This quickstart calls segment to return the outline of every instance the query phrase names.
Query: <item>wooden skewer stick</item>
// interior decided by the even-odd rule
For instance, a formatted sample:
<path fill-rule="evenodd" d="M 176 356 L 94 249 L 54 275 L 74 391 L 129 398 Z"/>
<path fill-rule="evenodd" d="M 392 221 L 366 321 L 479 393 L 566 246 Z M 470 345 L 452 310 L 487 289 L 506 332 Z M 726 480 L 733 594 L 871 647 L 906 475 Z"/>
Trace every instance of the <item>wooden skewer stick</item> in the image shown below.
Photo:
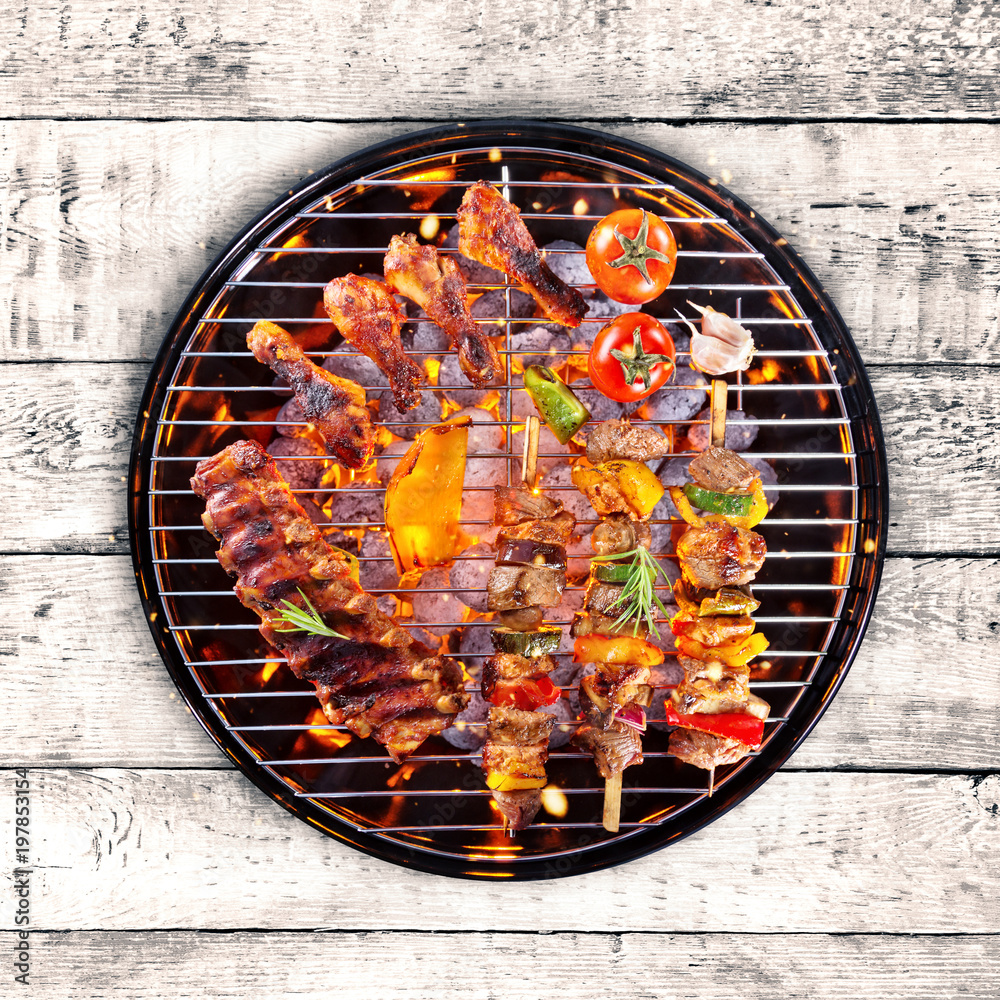
<path fill-rule="evenodd" d="M 715 770 L 714 766 L 710 769 L 709 776 L 708 793 L 708 797 L 711 798 L 713 794 L 714 788 Z"/>
<path fill-rule="evenodd" d="M 623 771 L 619 771 L 606 779 L 603 815 L 603 826 L 609 832 L 615 833 L 619 832 L 619 827 Z"/>
<path fill-rule="evenodd" d="M 540 428 L 540 419 L 534 415 L 529 415 L 526 419 L 522 466 L 522 480 L 528 488 L 534 489 L 537 472 L 538 445 Z"/>
<path fill-rule="evenodd" d="M 727 411 L 727 394 L 728 386 L 725 380 L 713 379 L 711 386 L 710 437 L 710 446 L 725 448 L 725 438 Z"/>

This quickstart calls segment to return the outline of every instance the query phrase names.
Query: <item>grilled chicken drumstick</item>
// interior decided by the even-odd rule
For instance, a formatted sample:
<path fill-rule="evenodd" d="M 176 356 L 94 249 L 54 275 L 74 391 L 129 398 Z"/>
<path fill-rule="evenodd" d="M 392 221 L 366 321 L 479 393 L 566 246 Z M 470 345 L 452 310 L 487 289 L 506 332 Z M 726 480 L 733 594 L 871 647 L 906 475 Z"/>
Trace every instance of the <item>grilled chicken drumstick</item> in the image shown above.
<path fill-rule="evenodd" d="M 544 260 L 520 216 L 519 210 L 509 202 L 491 185 L 480 180 L 466 191 L 457 213 L 459 224 L 459 251 L 464 255 L 503 272 L 520 283 L 535 299 L 547 317 L 557 323 L 570 327 L 578 327 L 588 307 L 579 292 L 567 285 L 553 273 Z"/>
<path fill-rule="evenodd" d="M 330 318 L 345 339 L 374 362 L 388 378 L 396 406 L 401 413 L 413 408 L 420 402 L 420 387 L 424 380 L 424 370 L 404 353 L 400 340 L 400 328 L 404 317 L 397 303 L 385 285 L 372 279 L 349 274 L 329 282 L 324 290 L 324 306 Z"/>
<path fill-rule="evenodd" d="M 347 468 L 361 469 L 370 462 L 373 454 L 374 440 L 370 416 L 365 404 L 365 392 L 357 383 L 337 376 L 316 365 L 308 359 L 293 338 L 284 329 L 268 321 L 258 321 L 247 336 L 247 343 L 257 360 L 267 365 L 290 385 L 307 420 L 314 424 L 324 440 L 330 453 Z"/>
<path fill-rule="evenodd" d="M 757 471 L 736 453 L 725 449 L 725 382 L 713 382 L 711 446 L 688 465 L 694 484 L 671 488 L 672 499 L 689 526 L 676 545 L 682 576 L 674 588 L 679 610 L 671 622 L 684 678 L 666 701 L 666 721 L 677 727 L 670 735 L 669 749 L 679 759 L 710 771 L 709 795 L 714 784 L 715 767 L 738 761 L 760 745 L 769 705 L 749 691 L 750 661 L 768 647 L 767 641 L 756 629 L 751 614 L 759 605 L 747 586 L 761 566 L 767 549 L 762 537 L 751 530 L 767 514 L 768 506 Z M 695 513 L 692 504 L 707 512 L 704 518 Z"/>
<path fill-rule="evenodd" d="M 238 578 L 234 589 L 241 602 L 261 618 L 260 632 L 267 642 L 285 656 L 295 676 L 313 683 L 324 712 L 332 724 L 343 724 L 359 737 L 374 736 L 398 763 L 415 751 L 428 736 L 442 732 L 468 703 L 461 668 L 454 660 L 436 655 L 378 609 L 375 600 L 355 583 L 343 555 L 329 546 L 292 495 L 271 458 L 257 442 L 239 441 L 199 464 L 190 485 L 207 504 L 202 523 L 222 544 L 217 556 L 224 570 Z M 289 604 L 317 612 L 323 627 L 323 634 L 291 627 L 283 609 Z"/>
<path fill-rule="evenodd" d="M 562 629 L 543 625 L 543 608 L 559 605 L 565 584 L 566 546 L 576 521 L 558 502 L 533 491 L 539 420 L 531 415 L 527 420 L 521 486 L 496 488 L 494 522 L 500 526 L 497 562 L 488 581 L 488 609 L 498 612 L 499 626 L 490 633 L 497 654 L 485 661 L 482 674 L 482 696 L 491 702 L 482 765 L 495 800 L 504 817 L 504 826 L 514 832 L 531 824 L 541 804 L 541 790 L 545 785 L 548 742 L 554 722 L 552 715 L 536 710 L 557 701 L 561 694 L 548 677 L 555 665 L 547 653 L 558 650 Z"/>
<path fill-rule="evenodd" d="M 461 370 L 475 387 L 483 388 L 503 373 L 502 366 L 494 344 L 473 319 L 469 311 L 465 279 L 452 258 L 439 255 L 434 245 L 420 244 L 414 234 L 392 237 L 384 262 L 384 272 L 387 284 L 416 303 L 448 336 L 456 349 Z"/>

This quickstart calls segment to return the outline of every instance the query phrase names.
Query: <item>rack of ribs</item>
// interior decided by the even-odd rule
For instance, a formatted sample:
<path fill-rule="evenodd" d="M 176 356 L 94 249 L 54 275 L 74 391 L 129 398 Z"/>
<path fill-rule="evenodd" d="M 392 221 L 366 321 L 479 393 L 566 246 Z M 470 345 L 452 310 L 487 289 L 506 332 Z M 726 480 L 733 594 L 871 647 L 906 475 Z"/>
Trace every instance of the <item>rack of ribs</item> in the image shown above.
<path fill-rule="evenodd" d="M 375 600 L 351 578 L 348 562 L 326 542 L 293 496 L 265 450 L 254 441 L 239 441 L 200 463 L 191 482 L 194 492 L 207 502 L 202 524 L 222 543 L 217 555 L 222 568 L 238 579 L 234 589 L 241 602 L 261 617 L 260 632 L 268 643 L 285 656 L 295 676 L 313 683 L 324 713 L 332 724 L 342 724 L 359 737 L 373 736 L 398 763 L 414 752 L 428 736 L 442 732 L 468 703 L 461 668 L 454 660 L 439 656 L 378 609 Z M 305 608 L 307 598 L 334 637 L 292 629 L 282 615 L 283 601 Z"/>

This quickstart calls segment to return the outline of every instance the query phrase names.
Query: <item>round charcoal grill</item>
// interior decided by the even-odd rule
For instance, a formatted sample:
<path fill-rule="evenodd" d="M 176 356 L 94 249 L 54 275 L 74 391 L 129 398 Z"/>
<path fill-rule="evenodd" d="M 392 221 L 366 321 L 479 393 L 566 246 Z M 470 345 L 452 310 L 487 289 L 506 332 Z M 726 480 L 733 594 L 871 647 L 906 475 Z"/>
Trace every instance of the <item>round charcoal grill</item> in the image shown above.
<path fill-rule="evenodd" d="M 138 417 L 131 467 L 131 537 L 138 582 L 151 629 L 168 669 L 195 716 L 245 775 L 300 818 L 367 853 L 427 871 L 463 877 L 542 878 L 596 869 L 638 857 L 700 828 L 747 796 L 784 762 L 827 707 L 856 654 L 876 595 L 885 545 L 887 504 L 885 448 L 869 382 L 845 325 L 806 267 L 766 223 L 704 176 L 651 149 L 595 132 L 540 123 L 486 122 L 412 134 L 363 151 L 311 176 L 242 231 L 190 293 L 156 359 Z M 394 765 L 381 746 L 327 723 L 312 692 L 261 639 L 254 614 L 240 605 L 199 521 L 203 507 L 188 486 L 197 461 L 246 436 L 268 445 L 275 433 L 278 407 L 291 396 L 246 348 L 245 336 L 256 319 L 272 319 L 295 334 L 318 364 L 340 342 L 322 309 L 322 286 L 347 272 L 379 274 L 389 238 L 397 232 L 435 230 L 442 246 L 466 186 L 479 179 L 494 182 L 518 208 L 539 246 L 561 239 L 583 245 L 594 222 L 618 207 L 646 207 L 670 223 L 680 247 L 675 280 L 661 298 L 644 307 L 680 336 L 675 310 L 694 315 L 686 299 L 738 316 L 754 335 L 759 350 L 748 373 L 731 377 L 730 407 L 746 410 L 760 430 L 750 454 L 767 460 L 776 474 L 776 505 L 761 527 L 769 555 L 754 584 L 761 628 L 772 644 L 755 666 L 750 686 L 772 705 L 761 751 L 718 772 L 709 798 L 706 773 L 671 757 L 665 728 L 651 725 L 644 738 L 645 762 L 624 772 L 621 831 L 610 835 L 601 825 L 603 782 L 589 758 L 565 744 L 551 751 L 549 782 L 561 789 L 528 830 L 506 837 L 479 769 L 479 754 L 432 737 L 403 765 Z M 539 324 L 517 307 L 519 292 L 501 279 L 469 282 L 474 295 L 501 289 L 496 311 L 479 317 L 506 336 L 506 382 L 484 399 L 506 431 L 507 451 L 474 453 L 479 468 L 517 476 L 524 397 L 512 337 Z M 353 521 L 360 497 L 381 505 L 380 484 L 351 485 L 334 471 L 323 483 L 328 522 L 360 538 L 381 520 Z M 458 629 L 489 630 L 487 616 L 469 617 L 452 594 L 440 630 Z M 571 335 L 578 356 L 607 319 L 594 317 Z M 437 379 L 445 413 L 465 380 Z M 665 561 L 673 560 L 668 517 L 656 518 Z M 702 403 L 704 390 L 688 382 L 663 389 Z M 485 652 L 457 654 L 474 678 Z M 435 376 L 444 356 L 412 351 Z M 564 461 L 566 454 L 542 447 L 539 467 Z M 692 413 L 674 429 L 679 442 L 699 422 Z M 468 518 L 468 533 L 484 533 L 489 525 L 483 516 Z M 361 560 L 367 572 L 392 559 L 381 555 Z M 489 494 L 476 478 L 466 499 Z"/>

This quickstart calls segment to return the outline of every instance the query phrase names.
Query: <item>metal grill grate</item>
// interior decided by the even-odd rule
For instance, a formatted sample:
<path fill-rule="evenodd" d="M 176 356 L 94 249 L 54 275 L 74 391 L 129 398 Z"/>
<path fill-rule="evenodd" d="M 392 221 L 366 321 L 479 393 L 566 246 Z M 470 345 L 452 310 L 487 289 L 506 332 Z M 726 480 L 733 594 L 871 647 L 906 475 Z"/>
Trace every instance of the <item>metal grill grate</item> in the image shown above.
<path fill-rule="evenodd" d="M 536 877 L 621 861 L 680 836 L 721 812 L 769 775 L 818 717 L 851 660 L 874 596 L 883 545 L 877 515 L 885 500 L 879 479 L 881 441 L 874 409 L 862 414 L 853 394 L 867 385 L 848 336 L 803 269 L 753 215 L 671 161 L 637 160 L 631 147 L 589 155 L 579 146 L 527 128 L 519 134 L 532 142 L 503 142 L 490 126 L 373 156 L 371 164 L 341 166 L 276 208 L 234 246 L 197 288 L 158 360 L 144 403 L 133 468 L 137 572 L 163 654 L 197 715 L 246 773 L 305 819 L 374 854 L 452 875 Z M 652 728 L 644 739 L 646 763 L 625 773 L 621 831 L 610 835 L 600 824 L 603 783 L 588 756 L 564 746 L 551 751 L 549 778 L 564 794 L 565 814 L 544 813 L 514 840 L 503 838 L 478 766 L 478 754 L 432 738 L 404 765 L 393 765 L 381 747 L 325 722 L 313 695 L 262 642 L 255 617 L 238 603 L 199 519 L 201 506 L 186 483 L 198 461 L 245 435 L 267 444 L 279 423 L 273 410 L 289 396 L 247 350 L 244 336 L 256 319 L 268 318 L 300 334 L 318 364 L 331 353 L 332 326 L 318 308 L 326 281 L 348 272 L 378 272 L 391 234 L 413 230 L 431 214 L 446 231 L 467 185 L 480 178 L 494 181 L 518 207 L 540 246 L 557 238 L 584 244 L 592 224 L 615 208 L 644 205 L 670 222 L 680 243 L 676 281 L 649 310 L 677 333 L 674 309 L 690 299 L 739 316 L 761 348 L 747 377 L 732 378 L 734 403 L 751 417 L 760 435 L 751 454 L 769 461 L 777 474 L 778 504 L 760 528 L 770 551 L 755 588 L 763 603 L 758 621 L 772 643 L 750 685 L 773 705 L 760 753 L 718 772 L 710 802 L 704 773 L 675 761 L 667 751 L 666 731 Z M 478 319 L 503 331 L 506 379 L 487 394 L 506 437 L 505 449 L 469 457 L 500 465 L 507 482 L 519 458 L 519 358 L 511 340 L 518 330 L 541 321 L 515 315 L 508 281 L 469 283 L 475 293 L 502 290 L 504 309 Z M 382 487 L 337 481 L 294 493 L 329 495 L 330 518 L 319 526 L 357 532 L 382 528 L 381 522 L 337 518 L 346 495 L 378 500 Z M 608 318 L 588 317 L 561 358 L 585 356 L 586 343 Z M 458 613 L 433 624 L 439 629 L 487 630 L 486 617 Z M 676 518 L 655 518 L 664 561 L 676 560 L 666 539 Z M 473 672 L 486 654 L 481 648 L 456 654 Z M 463 522 L 472 535 L 487 531 L 488 520 L 474 516 Z M 540 465 L 556 466 L 567 453 L 541 450 Z M 423 592 L 449 595 L 454 608 L 462 607 L 450 589 L 431 586 Z M 705 422 L 689 415 L 677 423 L 680 433 Z M 469 385 L 438 384 L 439 394 L 464 392 Z M 360 556 L 366 570 L 392 558 Z M 407 595 L 396 587 L 370 587 L 370 593 Z M 663 393 L 696 393 L 691 385 L 671 385 Z M 493 486 L 471 485 L 468 494 L 486 496 Z M 445 356 L 412 350 L 419 363 Z M 406 418 L 375 423 L 398 430 Z M 692 453 L 674 449 L 665 461 Z"/>

